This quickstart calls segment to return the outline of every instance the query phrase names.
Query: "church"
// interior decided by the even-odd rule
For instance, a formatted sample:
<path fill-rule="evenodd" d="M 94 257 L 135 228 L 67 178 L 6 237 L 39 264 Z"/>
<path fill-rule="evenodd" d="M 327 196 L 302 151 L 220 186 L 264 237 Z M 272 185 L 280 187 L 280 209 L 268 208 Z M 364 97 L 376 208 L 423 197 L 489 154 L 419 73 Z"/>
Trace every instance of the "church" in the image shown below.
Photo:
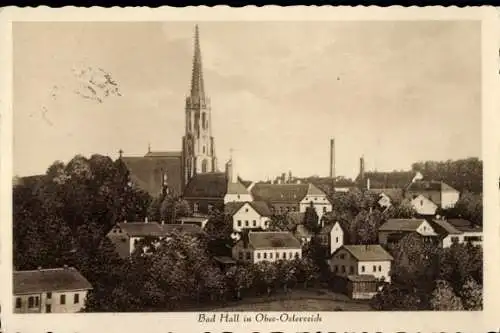
<path fill-rule="evenodd" d="M 181 151 L 151 151 L 150 146 L 145 156 L 123 156 L 120 152 L 120 157 L 127 167 L 134 185 L 155 197 L 168 190 L 170 194 L 177 196 L 182 195 L 187 184 L 196 174 L 213 173 L 218 171 L 214 139 L 212 135 L 210 98 L 205 93 L 198 25 L 195 29 L 193 62 L 190 92 L 186 98 L 185 105 L 185 133 L 182 139 Z"/>

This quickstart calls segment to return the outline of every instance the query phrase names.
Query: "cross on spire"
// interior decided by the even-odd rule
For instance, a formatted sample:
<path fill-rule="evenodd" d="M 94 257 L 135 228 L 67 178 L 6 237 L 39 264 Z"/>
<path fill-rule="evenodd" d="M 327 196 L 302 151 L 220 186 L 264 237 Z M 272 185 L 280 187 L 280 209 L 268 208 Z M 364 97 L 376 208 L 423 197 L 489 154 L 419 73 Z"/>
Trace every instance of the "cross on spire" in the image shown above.
<path fill-rule="evenodd" d="M 117 152 L 119 152 L 119 158 L 122 158 L 123 152 L 123 150 L 121 149 Z"/>
<path fill-rule="evenodd" d="M 193 64 L 192 72 L 191 89 L 191 94 L 190 96 L 193 101 L 205 102 L 204 82 L 203 78 L 202 65 L 201 52 L 199 40 L 199 29 L 197 24 L 195 27 L 195 34 Z"/>

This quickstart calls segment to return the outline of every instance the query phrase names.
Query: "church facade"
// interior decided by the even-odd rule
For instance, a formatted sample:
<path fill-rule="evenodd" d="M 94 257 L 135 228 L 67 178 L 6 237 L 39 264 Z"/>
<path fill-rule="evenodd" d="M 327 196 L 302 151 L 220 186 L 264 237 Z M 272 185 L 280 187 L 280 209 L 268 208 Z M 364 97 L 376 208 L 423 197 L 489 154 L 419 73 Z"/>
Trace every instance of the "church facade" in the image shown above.
<path fill-rule="evenodd" d="M 184 189 L 190 180 L 197 174 L 212 173 L 218 171 L 214 139 L 212 135 L 210 98 L 205 93 L 198 25 L 195 29 L 193 62 L 190 93 L 186 98 L 185 107 L 185 133 L 182 139 L 182 151 L 153 151 L 149 148 L 147 153 L 143 156 L 119 156 L 130 172 L 131 180 L 136 186 L 155 197 L 167 191 L 172 195 L 179 196 L 183 194 Z"/>

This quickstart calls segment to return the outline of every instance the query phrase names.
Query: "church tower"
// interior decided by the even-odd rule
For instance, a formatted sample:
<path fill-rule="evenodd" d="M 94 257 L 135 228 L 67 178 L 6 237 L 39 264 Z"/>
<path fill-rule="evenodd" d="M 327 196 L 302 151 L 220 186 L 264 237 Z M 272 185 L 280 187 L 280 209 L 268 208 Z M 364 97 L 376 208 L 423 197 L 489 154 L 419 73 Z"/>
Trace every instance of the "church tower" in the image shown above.
<path fill-rule="evenodd" d="M 205 95 L 201 55 L 198 26 L 196 25 L 195 30 L 193 63 L 190 95 L 186 98 L 185 111 L 185 134 L 182 140 L 182 154 L 184 185 L 197 173 L 217 172 L 217 162 L 215 152 L 214 139 L 212 136 L 210 99 Z"/>

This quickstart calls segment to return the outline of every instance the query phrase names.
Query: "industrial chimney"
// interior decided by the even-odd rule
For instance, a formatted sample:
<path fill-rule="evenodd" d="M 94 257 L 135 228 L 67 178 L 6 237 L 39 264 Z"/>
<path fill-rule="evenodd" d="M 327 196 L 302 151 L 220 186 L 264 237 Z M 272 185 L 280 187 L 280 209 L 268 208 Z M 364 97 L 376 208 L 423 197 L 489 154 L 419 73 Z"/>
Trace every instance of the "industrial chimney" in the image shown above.
<path fill-rule="evenodd" d="M 335 178 L 335 142 L 333 138 L 330 141 L 330 178 Z"/>
<path fill-rule="evenodd" d="M 359 175 L 361 179 L 364 179 L 365 173 L 365 167 L 364 158 L 363 155 L 360 159 L 360 166 Z"/>

